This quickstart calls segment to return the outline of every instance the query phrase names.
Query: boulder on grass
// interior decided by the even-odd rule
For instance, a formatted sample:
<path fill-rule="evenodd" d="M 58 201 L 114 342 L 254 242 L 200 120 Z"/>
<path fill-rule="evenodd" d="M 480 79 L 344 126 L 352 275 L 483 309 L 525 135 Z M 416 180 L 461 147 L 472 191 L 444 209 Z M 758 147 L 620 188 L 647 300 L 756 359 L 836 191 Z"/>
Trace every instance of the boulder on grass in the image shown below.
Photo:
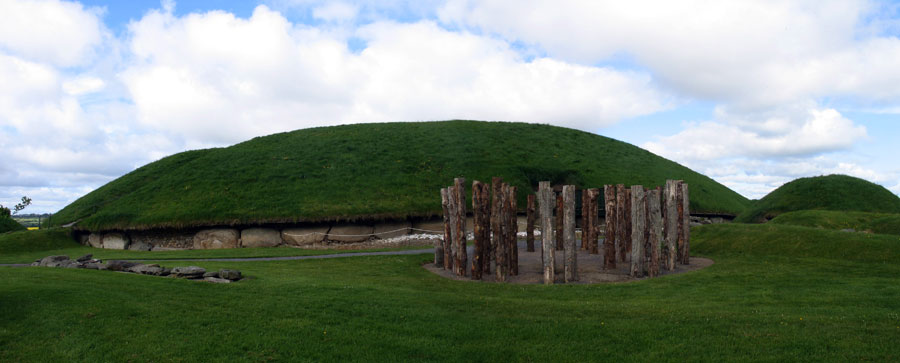
<path fill-rule="evenodd" d="M 249 247 L 273 247 L 282 243 L 281 234 L 278 230 L 266 228 L 249 228 L 241 231 L 241 241 L 242 247 L 248 248 Z"/>
<path fill-rule="evenodd" d="M 281 232 L 284 243 L 295 246 L 305 246 L 323 242 L 330 229 L 330 226 L 321 226 L 317 227 L 295 228 L 286 229 Z"/>
<path fill-rule="evenodd" d="M 241 271 L 232 269 L 221 269 L 218 273 L 218 277 L 234 281 L 239 280 L 243 277 Z"/>
<path fill-rule="evenodd" d="M 44 267 L 59 267 L 67 264 L 70 259 L 68 256 L 60 255 L 55 256 L 48 256 L 41 259 L 38 265 Z"/>
<path fill-rule="evenodd" d="M 128 236 L 122 233 L 113 232 L 104 234 L 102 238 L 102 247 L 106 249 L 110 249 L 125 250 L 130 243 Z"/>
<path fill-rule="evenodd" d="M 374 231 L 374 227 L 365 225 L 355 225 L 350 224 L 346 225 L 336 225 L 332 227 L 328 234 L 328 240 L 340 242 L 362 242 L 369 239 Z"/>
<path fill-rule="evenodd" d="M 232 281 L 230 280 L 221 278 L 213 277 L 204 277 L 203 280 L 208 282 L 217 283 L 229 283 Z"/>
<path fill-rule="evenodd" d="M 381 239 L 386 239 L 405 236 L 409 234 L 411 226 L 411 222 L 396 222 L 394 223 L 387 223 L 379 224 L 375 225 L 373 234 L 378 238 Z"/>
<path fill-rule="evenodd" d="M 108 270 L 115 271 L 125 271 L 130 268 L 139 264 L 139 263 L 132 262 L 119 260 L 112 260 L 107 262 L 106 266 Z"/>
<path fill-rule="evenodd" d="M 193 238 L 193 249 L 212 249 L 235 248 L 240 248 L 240 232 L 236 229 L 226 229 L 210 229 L 202 230 L 196 233 Z"/>
<path fill-rule="evenodd" d="M 152 275 L 159 275 L 162 271 L 164 269 L 157 264 L 139 264 L 129 268 L 128 271 L 139 274 Z"/>
<path fill-rule="evenodd" d="M 102 235 L 98 233 L 91 233 L 88 237 L 88 245 L 89 245 L 94 248 L 101 248 L 103 247 L 102 240 Z"/>
<path fill-rule="evenodd" d="M 184 267 L 176 267 L 172 269 L 170 275 L 175 277 L 182 278 L 194 279 L 198 278 L 202 278 L 206 270 L 203 268 L 195 266 L 188 266 Z"/>
<path fill-rule="evenodd" d="M 90 260 L 94 257 L 93 256 L 92 254 L 87 254 L 85 255 L 80 257 L 75 261 L 81 262 L 85 262 Z"/>

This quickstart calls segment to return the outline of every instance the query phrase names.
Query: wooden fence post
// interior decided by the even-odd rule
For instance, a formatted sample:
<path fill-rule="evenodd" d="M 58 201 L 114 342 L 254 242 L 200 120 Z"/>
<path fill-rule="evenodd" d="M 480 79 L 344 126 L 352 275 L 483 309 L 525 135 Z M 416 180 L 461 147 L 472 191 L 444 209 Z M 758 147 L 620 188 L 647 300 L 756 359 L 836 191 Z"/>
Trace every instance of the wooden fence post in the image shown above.
<path fill-rule="evenodd" d="M 554 269 L 555 251 L 553 244 L 554 240 L 552 231 L 553 219 L 553 212 L 555 201 L 555 194 L 551 188 L 548 180 L 539 182 L 538 202 L 540 213 L 542 229 L 542 248 L 543 278 L 544 284 L 554 284 L 555 273 Z"/>
<path fill-rule="evenodd" d="M 580 248 L 583 250 L 587 250 L 589 248 L 587 234 L 587 229 L 589 224 L 588 203 L 588 189 L 582 189 L 581 194 L 581 227 L 582 231 L 581 238 L 581 244 Z"/>
<path fill-rule="evenodd" d="M 623 245 L 627 234 L 626 229 L 630 228 L 628 224 L 626 224 L 626 219 L 631 219 L 630 214 L 626 215 L 625 211 L 626 203 L 625 201 L 626 197 L 626 189 L 624 184 L 616 184 L 616 236 L 612 247 L 614 251 L 613 258 L 620 261 L 625 261 L 620 250 L 619 245 Z"/>
<path fill-rule="evenodd" d="M 480 258 L 482 265 L 482 275 L 491 273 L 491 230 L 490 217 L 491 213 L 490 194 L 490 185 L 482 183 L 480 187 L 481 191 L 480 208 L 481 206 L 481 219 L 480 223 L 482 227 L 482 253 Z"/>
<path fill-rule="evenodd" d="M 457 265 L 457 276 L 467 276 L 467 264 L 468 258 L 467 254 L 466 209 L 466 199 L 465 178 L 455 178 L 454 182 L 456 190 L 457 206 L 457 214 L 458 222 L 457 227 L 459 231 L 457 235 L 457 252 L 455 264 Z"/>
<path fill-rule="evenodd" d="M 527 252 L 534 252 L 535 250 L 534 244 L 535 210 L 535 194 L 527 194 L 527 200 L 526 217 L 527 221 L 526 228 L 526 244 Z"/>
<path fill-rule="evenodd" d="M 517 208 L 517 187 L 513 186 L 508 187 L 509 193 L 508 198 L 509 222 L 510 228 L 508 248 L 507 249 L 509 265 L 509 274 L 513 276 L 518 276 L 518 254 L 517 235 L 518 231 Z"/>
<path fill-rule="evenodd" d="M 665 185 L 666 213 L 665 227 L 666 261 L 666 268 L 670 271 L 674 271 L 676 260 L 676 247 L 678 239 L 678 216 L 676 198 L 676 188 L 677 182 L 674 180 L 667 180 Z"/>
<path fill-rule="evenodd" d="M 690 212 L 689 189 L 687 183 L 681 184 L 683 197 L 683 222 L 682 220 L 683 228 L 683 252 L 681 256 L 681 263 L 685 265 L 690 265 Z"/>
<path fill-rule="evenodd" d="M 449 270 L 454 272 L 454 273 L 458 271 L 456 261 L 458 253 L 457 249 L 458 247 L 457 243 L 459 230 L 458 227 L 458 210 L 455 186 L 450 186 L 447 188 L 448 192 L 448 203 L 449 221 L 451 237 L 449 243 L 449 257 L 448 255 L 449 263 Z"/>
<path fill-rule="evenodd" d="M 508 194 L 508 184 L 500 183 L 498 193 L 498 212 L 496 218 L 496 222 L 498 227 L 494 234 L 497 242 L 495 246 L 495 253 L 496 263 L 495 270 L 496 280 L 499 282 L 505 282 L 507 278 L 509 271 L 508 253 L 506 248 L 507 244 L 508 222 L 508 218 L 507 213 L 508 209 L 506 206 Z"/>
<path fill-rule="evenodd" d="M 471 277 L 474 280 L 482 280 L 483 263 L 482 259 L 484 253 L 483 246 L 489 242 L 485 240 L 483 220 L 483 200 L 485 199 L 483 195 L 483 185 L 480 181 L 474 180 L 472 184 L 472 201 L 473 215 L 474 249 L 472 258 Z"/>
<path fill-rule="evenodd" d="M 563 242 L 563 233 L 562 235 L 564 221 L 563 216 L 564 203 L 563 198 L 561 193 L 556 196 L 556 220 L 555 227 L 556 232 L 555 247 L 557 251 L 562 251 L 564 247 Z"/>
<path fill-rule="evenodd" d="M 600 192 L 598 188 L 588 189 L 588 198 L 589 208 L 588 212 L 590 216 L 589 227 L 590 225 L 590 240 L 591 254 L 599 254 L 599 244 L 598 240 L 600 235 L 599 210 L 599 198 Z"/>
<path fill-rule="evenodd" d="M 447 269 L 449 268 L 445 259 L 445 250 L 451 239 L 449 220 L 448 199 L 448 192 L 447 188 L 442 188 L 440 191 L 441 201 L 443 213 L 443 222 L 444 230 L 443 239 L 435 243 L 435 265 Z"/>
<path fill-rule="evenodd" d="M 625 237 L 619 245 L 621 256 L 620 262 L 630 262 L 632 246 L 632 235 L 633 229 L 632 225 L 633 221 L 632 216 L 632 188 L 625 188 L 624 208 L 625 226 Z"/>
<path fill-rule="evenodd" d="M 676 208 L 677 216 L 676 214 L 677 224 L 677 251 L 676 260 L 679 264 L 684 262 L 682 257 L 684 250 L 684 235 L 685 237 L 684 229 L 690 227 L 684 225 L 685 216 L 684 209 L 684 205 L 683 190 L 682 186 L 683 182 L 679 180 L 676 183 L 675 189 L 676 197 Z"/>
<path fill-rule="evenodd" d="M 632 201 L 631 205 L 632 227 L 631 260 L 631 277 L 643 277 L 644 271 L 643 263 L 645 258 L 643 249 L 645 241 L 646 217 L 646 199 L 643 186 L 637 185 L 631 186 L 631 197 Z"/>
<path fill-rule="evenodd" d="M 562 194 L 564 203 L 564 207 L 562 212 L 564 220 L 564 227 L 562 231 L 564 239 L 564 252 L 565 256 L 564 267 L 564 278 L 565 282 L 573 282 L 578 280 L 577 267 L 577 256 L 575 232 L 575 185 L 565 185 L 562 190 Z"/>
<path fill-rule="evenodd" d="M 648 202 L 648 217 L 650 256 L 650 260 L 648 268 L 649 277 L 655 277 L 659 276 L 660 267 L 659 262 L 659 257 L 660 245 L 662 238 L 662 221 L 660 201 L 660 189 L 656 189 L 650 190 L 647 198 Z"/>
<path fill-rule="evenodd" d="M 604 246 L 604 269 L 610 270 L 616 268 L 616 253 L 615 248 L 618 234 L 617 227 L 617 220 L 618 216 L 617 205 L 616 186 L 610 185 L 605 185 L 604 190 L 606 221 L 606 226 Z"/>
<path fill-rule="evenodd" d="M 500 264 L 498 258 L 497 251 L 499 247 L 502 236 L 502 231 L 500 221 L 502 204 L 501 206 L 501 199 L 502 179 L 498 177 L 493 177 L 491 185 L 491 209 L 490 222 L 492 234 L 491 237 L 491 250 L 490 252 L 491 258 L 495 263 L 495 273 L 499 268 Z"/>

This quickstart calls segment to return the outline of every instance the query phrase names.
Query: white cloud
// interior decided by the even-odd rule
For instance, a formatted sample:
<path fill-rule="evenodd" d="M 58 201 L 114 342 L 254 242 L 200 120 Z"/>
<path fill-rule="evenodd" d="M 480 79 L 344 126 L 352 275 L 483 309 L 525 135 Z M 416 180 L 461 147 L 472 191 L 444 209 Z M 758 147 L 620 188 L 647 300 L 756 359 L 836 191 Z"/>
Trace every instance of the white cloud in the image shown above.
<path fill-rule="evenodd" d="M 473 34 L 448 31 L 429 21 L 407 24 L 375 22 L 358 29 L 354 35 L 366 41 L 367 47 L 356 54 L 347 48 L 347 34 L 292 24 L 280 14 L 260 5 L 247 20 L 220 11 L 176 17 L 166 12 L 153 12 L 131 25 L 131 49 L 138 59 L 122 73 L 143 124 L 180 135 L 200 145 L 228 143 L 278 131 L 338 123 L 467 118 L 553 122 L 588 130 L 624 119 L 653 112 L 666 107 L 666 97 L 654 88 L 646 74 L 571 64 L 547 58 L 526 61 L 505 42 Z"/>
<path fill-rule="evenodd" d="M 341 2 L 329 2 L 313 9 L 312 13 L 313 17 L 321 20 L 337 22 L 344 22 L 351 21 L 356 17 L 359 10 L 357 6 Z"/>
<path fill-rule="evenodd" d="M 100 19 L 101 12 L 96 9 L 86 9 L 78 3 L 52 0 L 28 0 L 24 1 L 4 0 L 0 2 L 0 49 L 16 54 L 33 61 L 44 62 L 63 67 L 82 65 L 89 61 L 94 54 L 95 49 L 105 38 L 105 29 Z"/>

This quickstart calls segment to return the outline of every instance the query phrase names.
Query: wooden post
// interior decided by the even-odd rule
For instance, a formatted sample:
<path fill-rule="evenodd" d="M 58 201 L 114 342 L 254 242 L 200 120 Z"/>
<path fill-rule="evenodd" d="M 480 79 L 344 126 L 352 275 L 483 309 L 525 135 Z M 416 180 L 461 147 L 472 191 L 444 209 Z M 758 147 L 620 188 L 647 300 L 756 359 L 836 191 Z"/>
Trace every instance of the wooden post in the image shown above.
<path fill-rule="evenodd" d="M 660 243 L 663 238 L 662 231 L 662 221 L 660 197 L 660 191 L 658 188 L 649 191 L 648 199 L 648 217 L 650 256 L 648 271 L 649 277 L 655 277 L 659 276 L 660 268 L 659 259 Z"/>
<path fill-rule="evenodd" d="M 508 189 L 509 192 L 508 197 L 509 223 L 510 228 L 509 239 L 507 249 L 509 265 L 509 271 L 510 275 L 514 276 L 518 275 L 518 254 L 517 235 L 518 231 L 517 208 L 517 187 L 511 185 Z"/>
<path fill-rule="evenodd" d="M 483 195 L 483 183 L 476 180 L 472 184 L 472 200 L 474 232 L 474 249 L 472 258 L 471 277 L 474 281 L 482 279 L 483 263 L 483 246 L 490 241 L 484 240 L 484 225 L 482 224 L 483 218 L 483 200 L 486 200 Z"/>
<path fill-rule="evenodd" d="M 589 210 L 591 230 L 591 254 L 600 254 L 600 248 L 598 240 L 600 235 L 599 210 L 599 200 L 600 192 L 599 188 L 592 188 L 588 190 L 589 192 L 589 202 L 590 206 Z"/>
<path fill-rule="evenodd" d="M 616 268 L 616 252 L 615 248 L 617 239 L 617 217 L 618 219 L 616 187 L 612 185 L 605 185 L 604 190 L 606 221 L 606 228 L 604 246 L 604 269 L 610 270 Z"/>
<path fill-rule="evenodd" d="M 491 214 L 490 193 L 490 186 L 486 184 L 482 183 L 480 187 L 481 189 L 481 200 L 480 198 L 481 218 L 480 223 L 482 227 L 482 251 L 480 259 L 482 264 L 482 275 L 491 273 L 491 229 L 490 218 Z"/>
<path fill-rule="evenodd" d="M 555 239 L 555 250 L 562 251 L 564 247 L 563 242 L 563 233 L 562 235 L 564 221 L 563 216 L 564 203 L 563 198 L 561 193 L 556 196 L 556 208 Z"/>
<path fill-rule="evenodd" d="M 491 237 L 491 250 L 490 252 L 491 258 L 495 263 L 495 273 L 499 268 L 499 262 L 497 254 L 502 235 L 500 219 L 501 209 L 501 199 L 502 179 L 498 177 L 493 177 L 491 185 L 492 194 L 491 199 L 491 209 L 490 222 L 492 234 Z"/>
<path fill-rule="evenodd" d="M 554 264 L 555 256 L 555 250 L 553 244 L 554 240 L 552 231 L 553 219 L 553 212 L 555 201 L 555 192 L 550 188 L 550 181 L 539 181 L 538 202 L 540 213 L 542 229 L 542 246 L 543 278 L 544 284 L 554 284 L 555 270 Z"/>
<path fill-rule="evenodd" d="M 508 231 L 508 218 L 507 214 L 508 210 L 506 206 L 508 194 L 508 185 L 504 183 L 500 183 L 497 197 L 498 207 L 498 212 L 496 218 L 496 222 L 498 226 L 495 232 L 496 245 L 495 246 L 495 255 L 496 263 L 495 270 L 496 280 L 499 282 L 505 282 L 509 273 L 508 255 L 506 247 L 507 243 L 506 239 Z"/>
<path fill-rule="evenodd" d="M 564 202 L 563 214 L 564 218 L 564 227 L 562 233 L 564 236 L 564 253 L 565 257 L 564 266 L 564 278 L 565 282 L 573 282 L 578 280 L 577 267 L 577 257 L 575 229 L 575 185 L 563 185 L 562 195 Z"/>
<path fill-rule="evenodd" d="M 458 199 L 455 197 L 457 193 L 454 185 L 447 188 L 448 192 L 448 203 L 449 221 L 451 237 L 449 243 L 449 270 L 454 272 L 454 273 L 458 271 L 456 261 L 458 253 L 457 248 L 458 235 L 459 231 L 458 226 L 458 208 L 457 203 Z"/>
<path fill-rule="evenodd" d="M 465 178 L 455 178 L 454 182 L 456 190 L 457 206 L 458 208 L 457 213 L 458 222 L 457 227 L 459 230 L 457 242 L 457 255 L 455 263 L 457 266 L 457 276 L 467 276 L 467 269 L 466 269 L 468 260 L 467 251 L 467 244 L 466 219 L 467 215 L 466 204 L 466 197 Z"/>
<path fill-rule="evenodd" d="M 530 193 L 527 197 L 527 201 L 526 216 L 527 221 L 526 230 L 526 244 L 527 252 L 534 252 L 535 250 L 534 244 L 535 210 L 535 195 Z"/>
<path fill-rule="evenodd" d="M 673 180 L 667 180 L 665 185 L 666 213 L 665 227 L 666 233 L 665 237 L 666 251 L 666 268 L 670 271 L 674 271 L 676 260 L 676 247 L 678 239 L 678 216 L 676 198 L 676 191 L 677 181 Z"/>
<path fill-rule="evenodd" d="M 682 181 L 677 181 L 675 188 L 676 197 L 677 227 L 677 251 L 676 260 L 679 264 L 684 262 L 682 257 L 684 250 L 684 235 L 685 237 L 684 229 L 689 227 L 684 224 L 685 217 L 684 208 L 684 199 L 683 194 Z"/>
<path fill-rule="evenodd" d="M 643 249 L 645 241 L 646 217 L 646 209 L 645 205 L 646 201 L 643 186 L 637 185 L 631 187 L 632 234 L 631 253 L 631 276 L 639 278 L 643 277 L 644 271 L 644 253 Z"/>
<path fill-rule="evenodd" d="M 626 189 L 624 184 L 616 184 L 616 236 L 612 247 L 614 251 L 613 258 L 620 261 L 625 261 L 620 250 L 619 245 L 623 245 L 626 238 L 626 229 L 630 228 L 626 223 L 626 216 L 625 210 L 626 204 L 625 200 L 626 198 Z M 627 219 L 630 219 L 630 214 L 627 215 Z"/>
<path fill-rule="evenodd" d="M 590 246 L 590 231 L 589 229 L 591 225 L 590 223 L 589 202 L 589 193 L 588 189 L 583 189 L 581 193 L 582 208 L 581 209 L 581 224 L 582 228 L 581 241 L 581 250 L 589 250 Z"/>
<path fill-rule="evenodd" d="M 449 269 L 448 261 L 445 259 L 449 252 L 448 244 L 451 240 L 450 226 L 449 221 L 448 198 L 448 192 L 447 188 L 442 188 L 440 191 L 441 201 L 443 213 L 443 219 L 444 231 L 443 238 L 435 243 L 435 265 L 436 265 L 445 269 Z"/>
<path fill-rule="evenodd" d="M 681 256 L 681 263 L 685 265 L 690 265 L 690 212 L 689 189 L 687 183 L 681 184 L 683 197 L 683 222 L 682 220 L 683 228 L 683 252 Z"/>

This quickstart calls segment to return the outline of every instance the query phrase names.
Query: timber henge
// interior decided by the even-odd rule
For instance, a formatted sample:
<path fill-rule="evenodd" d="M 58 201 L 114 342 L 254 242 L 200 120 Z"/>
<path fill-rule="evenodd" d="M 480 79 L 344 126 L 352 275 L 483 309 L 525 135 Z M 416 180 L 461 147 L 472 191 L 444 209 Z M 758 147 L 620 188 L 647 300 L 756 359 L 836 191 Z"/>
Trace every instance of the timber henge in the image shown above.
<path fill-rule="evenodd" d="M 434 264 L 426 267 L 434 272 L 458 279 L 544 284 L 624 281 L 692 270 L 710 265 L 710 260 L 690 257 L 690 221 L 688 184 L 680 180 L 667 180 L 664 187 L 648 189 L 640 185 L 604 185 L 602 189 L 584 187 L 576 201 L 576 187 L 572 185 L 551 186 L 549 181 L 540 182 L 536 193 L 527 195 L 526 218 L 524 234 L 517 213 L 517 188 L 504 183 L 501 178 L 493 177 L 490 185 L 476 180 L 471 183 L 471 211 L 467 211 L 465 178 L 454 178 L 454 184 L 440 190 L 443 213 L 444 238 L 434 241 Z M 526 238 L 522 247 L 518 240 L 522 234 Z M 533 276 L 529 279 L 519 277 L 527 273 Z M 467 226 L 467 215 L 471 216 L 471 226 Z M 575 206 L 580 204 L 580 217 Z"/>

